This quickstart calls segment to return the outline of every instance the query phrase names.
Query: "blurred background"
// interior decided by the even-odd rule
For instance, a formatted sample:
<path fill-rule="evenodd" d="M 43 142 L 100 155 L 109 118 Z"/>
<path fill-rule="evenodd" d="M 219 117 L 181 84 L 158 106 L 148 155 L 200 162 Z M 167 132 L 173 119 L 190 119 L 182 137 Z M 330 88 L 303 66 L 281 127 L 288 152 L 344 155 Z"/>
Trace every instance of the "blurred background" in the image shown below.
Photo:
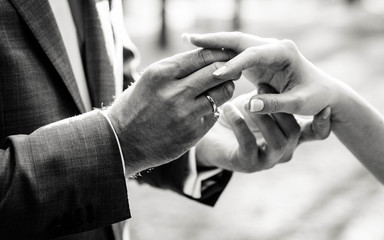
<path fill-rule="evenodd" d="M 250 174 L 235 174 L 214 208 L 202 205 L 167 191 L 155 189 L 148 186 L 137 185 L 134 181 L 129 181 L 130 201 L 133 217 L 130 221 L 132 239 L 139 240 L 219 239 L 224 240 L 292 240 L 308 239 L 315 240 L 359 240 L 364 239 L 375 240 L 384 239 L 384 189 L 332 134 L 326 141 L 309 143 L 301 146 L 297 149 L 291 162 L 277 166 L 271 170 Z M 181 40 L 182 32 L 199 33 L 236 30 L 264 37 L 285 38 L 292 39 L 307 58 L 330 74 L 348 83 L 384 114 L 384 0 L 209 0 L 125 0 L 126 26 L 129 34 L 141 53 L 141 67 L 144 68 L 154 61 L 193 48 Z M 249 91 L 253 88 L 245 79 L 236 82 L 236 95 Z"/>

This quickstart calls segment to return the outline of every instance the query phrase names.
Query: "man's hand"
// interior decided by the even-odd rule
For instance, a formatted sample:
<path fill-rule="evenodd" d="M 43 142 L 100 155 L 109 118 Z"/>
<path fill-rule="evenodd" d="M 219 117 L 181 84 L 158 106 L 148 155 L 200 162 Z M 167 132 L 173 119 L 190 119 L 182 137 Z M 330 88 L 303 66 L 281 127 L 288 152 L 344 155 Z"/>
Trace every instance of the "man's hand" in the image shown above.
<path fill-rule="evenodd" d="M 212 112 L 212 107 L 205 94 L 209 94 L 219 106 L 231 98 L 233 93 L 234 87 L 232 80 L 236 78 L 223 80 L 213 77 L 213 72 L 223 64 L 217 63 L 229 60 L 231 52 L 225 51 L 200 49 L 171 57 L 153 64 L 144 72 L 139 81 L 135 84 L 134 88 L 125 92 L 116 99 L 112 106 L 108 108 L 107 113 L 116 131 L 121 144 L 126 166 L 127 174 L 133 174 L 148 168 L 164 164 L 179 157 L 197 143 L 200 138 L 213 126 L 217 119 Z"/>
<path fill-rule="evenodd" d="M 249 112 L 247 107 L 249 97 L 256 93 L 250 93 L 242 95 L 223 105 L 222 110 L 223 113 L 218 122 L 196 146 L 196 152 L 198 163 L 203 166 L 214 166 L 225 169 L 234 171 L 247 172 L 247 173 L 264 170 L 272 167 L 279 163 L 286 162 L 290 160 L 294 151 L 299 144 L 303 142 L 318 139 L 323 139 L 329 136 L 331 128 L 329 116 L 330 116 L 329 108 L 314 117 L 314 121 L 301 121 L 302 124 L 298 124 L 292 115 L 283 113 L 268 115 Z M 270 86 L 262 85 L 257 92 L 262 94 L 275 92 Z"/>

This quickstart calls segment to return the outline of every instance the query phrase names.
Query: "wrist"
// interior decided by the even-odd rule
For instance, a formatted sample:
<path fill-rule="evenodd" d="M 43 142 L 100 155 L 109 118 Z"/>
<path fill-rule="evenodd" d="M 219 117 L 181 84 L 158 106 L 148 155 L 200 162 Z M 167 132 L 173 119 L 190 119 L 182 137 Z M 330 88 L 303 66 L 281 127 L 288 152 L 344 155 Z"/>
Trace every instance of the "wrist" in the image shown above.
<path fill-rule="evenodd" d="M 124 160 L 125 176 L 128 177 L 133 176 L 139 172 L 151 167 L 144 164 L 145 163 L 144 158 L 143 152 L 139 146 L 143 144 L 138 144 L 138 139 L 136 139 L 130 134 L 127 133 L 129 132 L 124 130 L 127 128 L 121 120 L 124 116 L 120 114 L 121 112 L 120 110 L 118 114 L 116 114 L 116 104 L 120 104 L 114 102 L 115 106 L 111 106 L 102 110 L 104 115 L 109 119 L 112 128 L 113 128 L 115 135 L 119 142 L 119 146 L 121 151 L 120 154 Z"/>
<path fill-rule="evenodd" d="M 348 98 L 346 94 L 346 90 L 347 86 L 344 83 L 337 79 L 332 77 L 322 70 L 318 68 L 307 60 L 305 61 L 310 65 L 309 70 L 306 75 L 307 79 L 311 79 L 316 82 L 318 82 L 314 84 L 316 94 L 314 95 L 318 97 L 313 97 L 316 101 L 313 106 L 317 106 L 315 111 L 321 111 L 329 106 L 331 109 L 331 121 L 336 118 L 339 114 L 340 109 L 343 109 L 343 105 L 346 99 Z"/>
<path fill-rule="evenodd" d="M 331 112 L 332 110 L 331 117 L 331 121 L 334 122 L 345 122 L 348 118 L 348 112 L 352 111 L 353 109 L 353 104 L 355 97 L 353 97 L 357 94 L 352 90 L 350 86 L 341 81 L 336 79 L 332 79 L 334 83 L 332 92 L 333 92 L 332 96 L 330 97 L 331 103 L 330 101 Z"/>

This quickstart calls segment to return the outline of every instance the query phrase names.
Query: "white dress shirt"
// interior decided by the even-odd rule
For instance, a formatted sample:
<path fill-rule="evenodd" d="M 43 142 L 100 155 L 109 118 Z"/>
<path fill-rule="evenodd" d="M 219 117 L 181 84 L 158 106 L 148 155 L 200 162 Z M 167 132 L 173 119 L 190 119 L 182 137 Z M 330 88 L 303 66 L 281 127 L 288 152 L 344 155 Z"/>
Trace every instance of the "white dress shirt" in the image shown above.
<path fill-rule="evenodd" d="M 83 65 L 80 53 L 79 44 L 76 28 L 71 12 L 68 1 L 66 0 L 49 0 L 54 15 L 60 32 L 66 49 L 68 54 L 69 59 L 81 97 L 83 103 L 86 111 L 92 110 L 92 107 L 89 93 L 86 79 Z"/>

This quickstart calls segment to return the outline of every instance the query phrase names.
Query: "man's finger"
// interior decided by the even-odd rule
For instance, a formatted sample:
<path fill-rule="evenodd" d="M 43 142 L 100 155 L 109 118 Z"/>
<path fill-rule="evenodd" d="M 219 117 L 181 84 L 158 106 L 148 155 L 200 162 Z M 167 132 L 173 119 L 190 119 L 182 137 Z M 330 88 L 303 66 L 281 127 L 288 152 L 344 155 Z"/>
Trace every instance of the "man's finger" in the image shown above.
<path fill-rule="evenodd" d="M 277 124 L 273 119 L 272 117 L 266 114 L 262 114 L 248 113 L 253 122 L 255 122 L 259 128 L 260 131 L 270 147 L 274 149 L 281 149 L 286 145 L 287 139 L 285 135 Z"/>
<path fill-rule="evenodd" d="M 214 112 L 214 107 L 218 107 L 220 106 L 229 100 L 230 100 L 233 95 L 235 87 L 233 82 L 232 81 L 228 81 L 215 87 L 197 97 L 195 103 L 196 111 L 199 116 L 203 116 Z M 207 99 L 210 97 L 212 99 Z M 215 106 L 212 105 L 215 104 Z"/>
<path fill-rule="evenodd" d="M 228 50 L 214 49 L 197 49 L 194 50 L 178 54 L 168 58 L 164 59 L 159 62 L 160 66 L 164 66 L 164 71 L 168 71 L 170 74 L 176 78 L 183 78 L 202 68 L 211 64 L 215 62 L 225 62 L 229 60 L 235 56 L 233 52 Z"/>
<path fill-rule="evenodd" d="M 186 77 L 178 81 L 179 86 L 189 91 L 189 93 L 196 97 L 212 88 L 213 88 L 229 80 L 237 80 L 242 75 L 237 75 L 230 79 L 221 79 L 215 78 L 212 74 L 215 70 L 224 64 L 220 62 L 216 62 L 200 69 Z"/>
<path fill-rule="evenodd" d="M 228 102 L 223 106 L 223 110 L 225 114 L 225 116 L 230 124 L 232 129 L 233 130 L 238 141 L 240 147 L 244 150 L 251 149 L 252 147 L 256 149 L 257 151 L 256 139 L 245 121 L 241 113 L 232 103 Z"/>
<path fill-rule="evenodd" d="M 281 158 L 287 144 L 287 139 L 275 121 L 269 115 L 249 113 L 249 115 L 252 119 L 258 126 L 262 135 L 265 140 L 265 144 L 259 147 L 259 152 L 258 157 L 263 169 L 267 169 L 272 167 L 281 161 Z"/>
<path fill-rule="evenodd" d="M 237 156 L 233 156 L 233 168 L 238 171 L 245 172 L 253 172 L 259 169 L 257 140 L 249 128 L 242 115 L 238 109 L 230 102 L 223 106 L 224 114 L 232 129 L 236 137 L 237 141 L 239 145 L 237 152 Z"/>

